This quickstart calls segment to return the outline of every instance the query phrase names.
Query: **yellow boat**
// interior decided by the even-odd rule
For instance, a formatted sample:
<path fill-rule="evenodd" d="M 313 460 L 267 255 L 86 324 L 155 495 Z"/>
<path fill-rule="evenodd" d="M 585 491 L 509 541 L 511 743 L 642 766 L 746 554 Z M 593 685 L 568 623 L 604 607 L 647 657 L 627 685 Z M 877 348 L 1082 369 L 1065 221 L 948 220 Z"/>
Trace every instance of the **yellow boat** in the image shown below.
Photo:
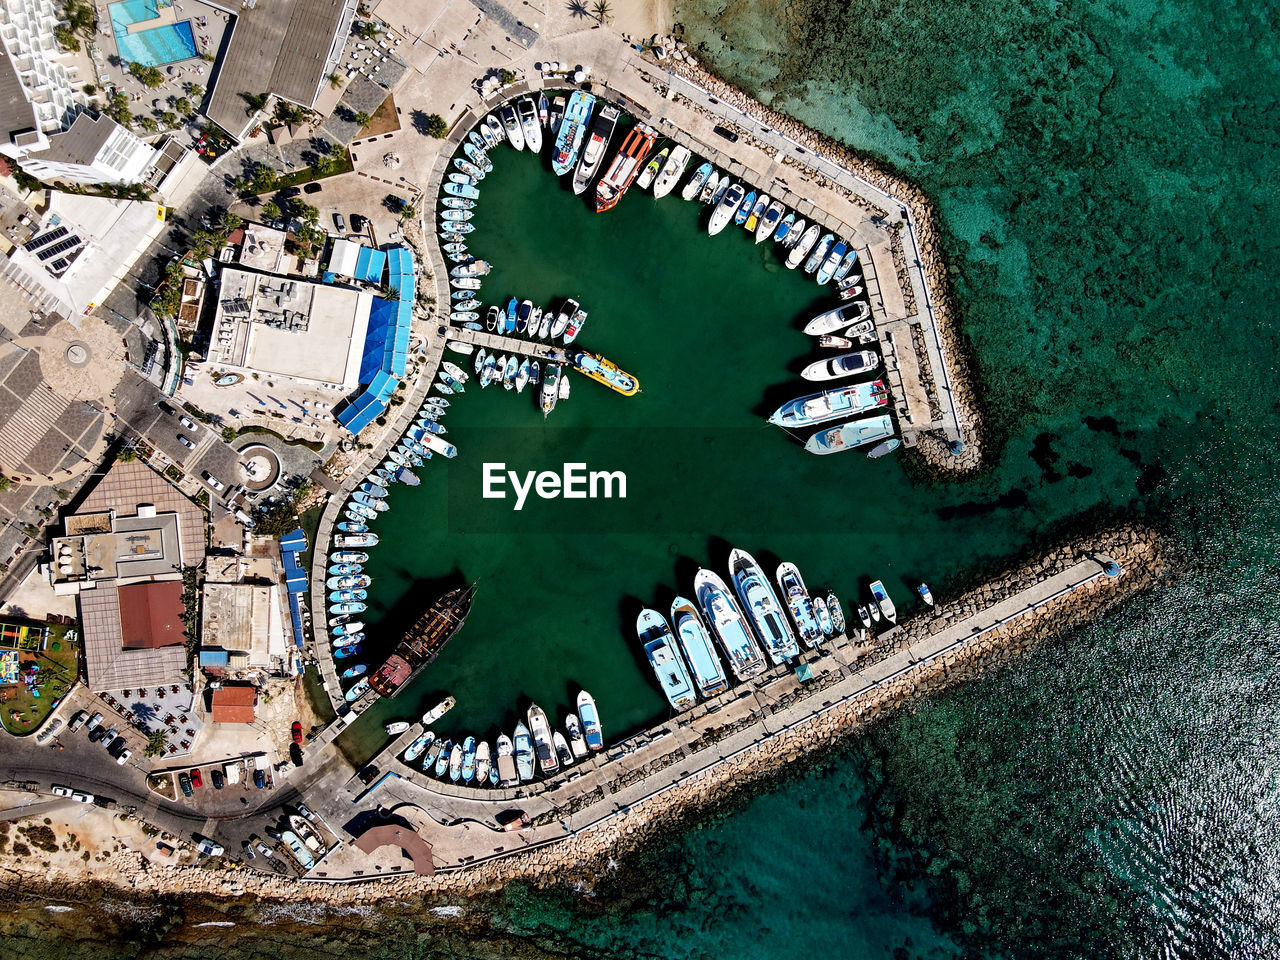
<path fill-rule="evenodd" d="M 573 367 L 586 376 L 626 396 L 636 395 L 640 389 L 638 381 L 635 377 L 620 368 L 610 360 L 588 351 L 578 351 L 573 358 Z"/>

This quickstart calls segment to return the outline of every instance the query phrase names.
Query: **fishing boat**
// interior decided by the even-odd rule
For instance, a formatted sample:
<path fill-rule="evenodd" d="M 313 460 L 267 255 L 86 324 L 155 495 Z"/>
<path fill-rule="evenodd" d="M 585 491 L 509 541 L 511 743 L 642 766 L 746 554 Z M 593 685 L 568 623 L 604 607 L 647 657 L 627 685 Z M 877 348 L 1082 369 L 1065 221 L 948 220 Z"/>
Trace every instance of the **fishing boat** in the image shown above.
<path fill-rule="evenodd" d="M 886 620 L 891 623 L 896 623 L 897 617 L 896 608 L 881 581 L 877 580 L 870 583 L 870 590 L 877 608 Z"/>
<path fill-rule="evenodd" d="M 745 230 L 750 234 L 755 231 L 767 208 L 771 201 L 771 199 L 767 193 L 762 193 L 753 205 L 751 211 L 743 225 Z"/>
<path fill-rule="evenodd" d="M 613 208 L 633 183 L 656 140 L 656 134 L 641 123 L 630 130 L 606 172 L 597 184 L 595 208 L 597 213 L 605 212 Z"/>
<path fill-rule="evenodd" d="M 368 692 L 370 686 L 369 680 L 366 678 L 360 680 L 354 685 L 343 695 L 346 702 L 352 703 L 358 700 Z"/>
<path fill-rule="evenodd" d="M 431 773 L 440 756 L 447 742 L 436 738 L 427 750 L 422 762 L 424 772 Z"/>
<path fill-rule="evenodd" d="M 535 750 L 540 768 L 543 773 L 549 775 L 559 771 L 559 761 L 554 750 L 550 725 L 543 710 L 536 703 L 530 705 L 528 712 L 529 727 L 532 734 Z"/>
<path fill-rule="evenodd" d="M 736 548 L 730 553 L 729 568 L 742 607 L 751 619 L 770 657 L 777 665 L 799 654 L 799 646 L 783 608 L 771 583 L 753 557 L 745 551 Z"/>
<path fill-rule="evenodd" d="M 328 574 L 335 576 L 354 576 L 363 572 L 363 566 L 359 563 L 341 563 L 339 564 L 331 564 L 328 568 Z"/>
<path fill-rule="evenodd" d="M 482 121 L 477 124 L 468 135 L 468 140 L 486 151 L 497 145 L 501 141 L 494 136 L 486 123 Z"/>
<path fill-rule="evenodd" d="M 357 632 L 347 635 L 339 635 L 331 638 L 331 646 L 336 647 L 347 645 L 363 643 L 365 636 L 363 632 Z"/>
<path fill-rule="evenodd" d="M 588 751 L 581 724 L 576 713 L 570 712 L 565 719 L 565 727 L 571 751 L 574 757 L 579 759 L 587 755 Z"/>
<path fill-rule="evenodd" d="M 356 643 L 354 644 L 345 644 L 340 647 L 336 647 L 333 652 L 334 659 L 346 659 L 361 653 L 361 644 Z"/>
<path fill-rule="evenodd" d="M 441 198 L 440 202 L 443 208 L 458 210 L 473 210 L 476 204 L 475 200 L 449 196 Z"/>
<path fill-rule="evenodd" d="M 610 140 L 616 128 L 620 114 L 619 109 L 612 104 L 605 104 L 592 121 L 588 135 L 572 181 L 572 189 L 575 194 L 582 194 L 598 174 Z"/>
<path fill-rule="evenodd" d="M 806 226 L 807 220 L 803 217 L 799 217 L 791 226 L 786 233 L 785 237 L 778 238 L 783 248 L 789 251 L 802 240 L 806 232 Z"/>
<path fill-rule="evenodd" d="M 752 190 L 747 193 L 738 207 L 734 212 L 733 219 L 734 224 L 738 226 L 745 224 L 750 215 L 756 201 L 757 195 L 756 191 Z"/>
<path fill-rule="evenodd" d="M 499 107 L 499 116 L 509 142 L 517 151 L 523 150 L 526 145 L 521 123 L 514 106 L 509 102 Z"/>
<path fill-rule="evenodd" d="M 507 139 L 505 129 L 496 116 L 490 114 L 485 119 L 485 126 L 493 140 L 493 145 L 497 145 L 503 142 Z"/>
<path fill-rule="evenodd" d="M 803 265 L 803 272 L 810 275 L 814 274 L 825 258 L 832 246 L 836 242 L 833 234 L 828 233 L 823 235 L 813 249 Z"/>
<path fill-rule="evenodd" d="M 475 583 L 451 589 L 436 599 L 428 608 L 407 630 L 393 652 L 371 677 L 373 688 L 383 696 L 390 697 L 399 692 L 406 682 L 427 664 L 433 661 L 448 641 L 459 632 L 465 623 L 476 588 Z"/>
<path fill-rule="evenodd" d="M 538 119 L 537 108 L 534 102 L 528 96 L 518 100 L 517 111 L 526 146 L 532 153 L 539 154 L 543 146 L 542 137 L 542 129 Z"/>
<path fill-rule="evenodd" d="M 843 259 L 848 247 L 845 241 L 839 239 L 832 247 L 820 266 L 816 275 L 816 282 L 820 285 L 825 285 L 830 281 Z"/>
<path fill-rule="evenodd" d="M 398 482 L 404 483 L 410 486 L 418 486 L 421 481 L 408 467 L 401 467 L 396 473 L 394 479 Z"/>
<path fill-rule="evenodd" d="M 473 362 L 473 373 L 479 375 L 483 368 L 488 355 L 487 351 L 482 346 L 476 353 Z"/>
<path fill-rule="evenodd" d="M 508 357 L 504 366 L 503 375 L 503 384 L 504 388 L 509 390 L 513 388 L 519 365 L 519 358 L 516 354 Z"/>
<path fill-rule="evenodd" d="M 581 690 L 577 699 L 577 711 L 582 723 L 584 735 L 588 748 L 593 751 L 598 751 L 603 749 L 602 727 L 594 698 L 585 690 Z"/>
<path fill-rule="evenodd" d="M 588 351 L 578 351 L 572 359 L 573 367 L 586 376 L 625 396 L 632 396 L 639 392 L 638 380 L 612 362 L 601 356 Z"/>
<path fill-rule="evenodd" d="M 448 194 L 454 197 L 472 200 L 478 199 L 479 195 L 478 189 L 473 185 L 464 183 L 446 182 L 443 186 L 444 191 Z"/>
<path fill-rule="evenodd" d="M 373 498 L 381 498 L 386 497 L 388 492 L 386 488 L 374 482 L 366 480 L 358 487 L 358 492 Z"/>
<path fill-rule="evenodd" d="M 331 592 L 328 599 L 333 603 L 354 602 L 361 602 L 367 599 L 367 591 L 363 589 L 355 590 L 339 590 Z"/>
<path fill-rule="evenodd" d="M 808 335 L 814 336 L 833 333 L 854 323 L 864 320 L 870 313 L 870 308 L 865 302 L 847 304 L 830 309 L 812 318 L 803 328 L 803 332 Z"/>
<path fill-rule="evenodd" d="M 678 595 L 672 602 L 670 609 L 670 617 L 674 632 L 691 672 L 697 690 L 705 698 L 710 698 L 728 688 L 728 680 L 721 661 L 701 617 L 691 601 Z"/>
<path fill-rule="evenodd" d="M 348 602 L 344 601 L 331 604 L 328 609 L 331 615 L 351 615 L 361 613 L 367 609 L 367 605 L 362 602 L 352 601 Z"/>
<path fill-rule="evenodd" d="M 344 512 L 346 516 L 356 519 L 374 519 L 377 515 L 377 511 L 362 504 L 352 502 L 348 503 Z"/>
<path fill-rule="evenodd" d="M 353 551 L 339 550 L 330 555 L 331 560 L 338 563 L 363 563 L 368 561 L 368 553 L 360 551 Z"/>
<path fill-rule="evenodd" d="M 533 741 L 529 729 L 523 722 L 518 722 L 515 729 L 514 746 L 514 754 L 519 780 L 525 782 L 532 780 L 535 775 L 535 754 Z"/>
<path fill-rule="evenodd" d="M 491 749 L 488 741 L 482 741 L 478 746 L 475 757 L 475 778 L 477 785 L 486 785 L 489 779 L 491 767 Z"/>
<path fill-rule="evenodd" d="M 857 612 L 859 619 L 863 625 L 864 629 L 870 629 L 872 622 L 870 614 L 866 605 L 860 604 L 857 608 Z"/>
<path fill-rule="evenodd" d="M 774 200 L 761 216 L 755 232 L 755 243 L 759 244 L 769 239 L 774 233 L 780 224 L 784 212 L 786 208 L 780 201 Z"/>
<path fill-rule="evenodd" d="M 497 365 L 497 361 L 494 355 L 490 354 L 486 359 L 480 374 L 480 385 L 482 389 L 487 387 L 494 379 Z"/>
<path fill-rule="evenodd" d="M 463 151 L 469 161 L 485 173 L 491 172 L 493 168 L 492 162 L 483 149 L 480 148 L 469 142 L 463 142 L 462 147 Z"/>
<path fill-rule="evenodd" d="M 365 625 L 362 621 L 356 620 L 350 620 L 346 622 L 333 623 L 330 627 L 330 633 L 336 637 L 343 637 L 349 640 L 359 634 L 363 632 Z"/>
<path fill-rule="evenodd" d="M 849 277 L 850 273 L 858 260 L 858 255 L 857 251 L 850 248 L 833 274 L 833 279 L 841 284 Z M 861 276 L 859 273 L 858 277 L 860 280 Z"/>
<path fill-rule="evenodd" d="M 714 236 L 723 231 L 733 218 L 744 197 L 743 187 L 736 183 L 732 183 L 722 197 L 713 211 L 708 224 L 708 234 Z"/>
<path fill-rule="evenodd" d="M 874 409 L 887 406 L 889 394 L 882 381 L 876 380 L 828 390 L 818 393 L 799 397 L 783 405 L 769 417 L 769 422 L 787 428 L 797 428 L 817 425 L 852 416 Z"/>
<path fill-rule="evenodd" d="M 897 437 L 885 440 L 878 444 L 869 451 L 867 455 L 869 459 L 878 459 L 891 453 L 897 449 L 901 443 Z"/>
<path fill-rule="evenodd" d="M 442 778 L 446 775 L 454 746 L 452 740 L 446 740 L 442 745 L 433 768 L 434 775 L 438 778 Z"/>
<path fill-rule="evenodd" d="M 677 650 L 672 632 L 665 619 L 658 611 L 646 608 L 638 616 L 636 630 L 647 657 L 664 694 L 673 708 L 678 711 L 693 706 L 696 702 L 696 694 L 687 669 Z"/>
<path fill-rule="evenodd" d="M 345 670 L 341 675 L 341 679 L 353 679 L 362 676 L 367 670 L 367 664 L 357 664 Z"/>
<path fill-rule="evenodd" d="M 774 242 L 781 244 L 785 247 L 788 236 L 791 232 L 795 221 L 795 213 L 787 213 L 778 224 L 773 235 Z"/>
<path fill-rule="evenodd" d="M 437 226 L 440 233 L 447 237 L 459 237 L 474 231 L 475 228 L 473 224 L 464 221 L 450 220 L 443 217 Z"/>
<path fill-rule="evenodd" d="M 372 496 L 366 493 L 360 492 L 356 492 L 351 495 L 354 502 L 378 512 L 384 512 L 388 507 L 386 501 L 380 497 Z M 385 489 L 382 494 L 385 495 Z"/>
<path fill-rule="evenodd" d="M 444 440 L 440 437 L 434 434 L 429 434 L 423 438 L 422 443 L 429 451 L 440 454 L 448 459 L 452 459 L 456 457 L 457 453 L 457 448 L 452 444 Z"/>
<path fill-rule="evenodd" d="M 485 171 L 465 158 L 457 157 L 453 162 L 456 169 L 478 182 L 482 180 L 486 176 Z"/>
<path fill-rule="evenodd" d="M 367 588 L 371 582 L 371 578 L 367 575 L 362 574 L 358 575 L 329 577 L 326 581 L 327 587 L 332 590 L 337 589 L 356 589 Z"/>
<path fill-rule="evenodd" d="M 315 859 L 298 837 L 291 830 L 283 830 L 280 835 L 281 841 L 285 843 L 304 873 L 310 871 L 315 865 Z"/>
<path fill-rule="evenodd" d="M 840 452 L 882 440 L 893 435 L 894 429 L 891 417 L 887 413 L 865 419 L 852 421 L 819 432 L 808 438 L 805 443 L 805 450 L 813 454 L 824 455 Z"/>
<path fill-rule="evenodd" d="M 435 734 L 430 731 L 426 731 L 421 736 L 414 740 L 406 750 L 404 756 L 406 762 L 412 762 L 415 760 L 431 747 L 435 740 Z"/>
<path fill-rule="evenodd" d="M 350 533 L 363 533 L 367 531 L 367 525 L 361 521 L 342 521 L 337 524 L 339 530 Z"/>
<path fill-rule="evenodd" d="M 682 190 L 682 199 L 689 201 L 697 198 L 715 171 L 714 166 L 708 161 L 700 165 Z"/>
<path fill-rule="evenodd" d="M 424 727 L 428 727 L 438 721 L 450 710 L 456 705 L 456 699 L 452 696 L 447 696 L 445 699 L 430 709 L 422 715 L 421 721 Z"/>
<path fill-rule="evenodd" d="M 448 764 L 448 775 L 450 780 L 456 783 L 461 779 L 463 760 L 464 762 L 464 748 L 462 744 L 455 744 L 450 752 Z"/>
<path fill-rule="evenodd" d="M 779 565 L 776 572 L 778 584 L 799 636 L 806 646 L 815 647 L 821 639 L 821 630 L 814 613 L 813 603 L 799 570 L 793 564 L 784 562 Z"/>
<path fill-rule="evenodd" d="M 824 635 L 830 636 L 834 630 L 834 626 L 826 607 L 825 600 L 821 597 L 814 597 L 813 602 L 815 616 Z"/>
<path fill-rule="evenodd" d="M 530 375 L 530 362 L 528 358 L 524 358 L 520 364 L 514 382 L 515 389 L 517 393 L 521 393 L 529 381 Z"/>
<path fill-rule="evenodd" d="M 368 547 L 378 545 L 379 539 L 376 534 L 364 531 L 353 531 L 345 535 L 338 535 L 334 537 L 334 545 L 339 547 L 350 546 Z M 338 523 L 339 528 L 343 528 L 343 523 Z M 347 527 L 355 526 L 348 522 Z"/>
<path fill-rule="evenodd" d="M 862 295 L 863 291 L 863 287 L 856 284 L 850 287 L 841 289 L 838 294 L 839 298 L 843 301 L 852 300 Z"/>
<path fill-rule="evenodd" d="M 790 269 L 796 269 L 804 260 L 807 255 L 817 242 L 820 234 L 820 228 L 818 224 L 812 224 L 804 232 L 789 252 L 785 262 L 786 267 Z M 799 230 L 798 225 L 792 232 Z"/>
<path fill-rule="evenodd" d="M 670 154 L 653 184 L 653 195 L 655 199 L 659 199 L 669 194 L 685 171 L 691 157 L 691 151 L 683 145 L 677 145 Z"/>
<path fill-rule="evenodd" d="M 465 174 L 459 173 L 449 173 L 447 176 L 447 181 L 461 185 L 470 186 L 476 186 L 476 182 L 475 178 Z"/>
<path fill-rule="evenodd" d="M 469 783 L 475 778 L 476 768 L 476 758 L 478 746 L 476 739 L 472 736 L 467 736 L 463 745 L 463 758 L 461 770 L 461 778 L 463 782 Z"/>
<path fill-rule="evenodd" d="M 474 211 L 463 209 L 445 209 L 440 212 L 440 219 L 446 221 L 470 221 L 474 216 Z"/>
<path fill-rule="evenodd" d="M 515 332 L 517 327 L 520 304 L 513 296 L 507 301 L 503 332 L 509 334 Z"/>
<path fill-rule="evenodd" d="M 695 595 L 710 627 L 727 658 L 731 669 L 740 681 L 748 680 L 762 673 L 768 665 L 744 614 L 722 579 L 712 571 L 704 568 L 699 570 L 694 579 Z"/>
<path fill-rule="evenodd" d="M 461 368 L 456 364 L 448 360 L 441 361 L 441 368 L 452 378 L 462 383 L 466 383 L 469 379 L 469 375 Z"/>
<path fill-rule="evenodd" d="M 541 368 L 538 360 L 532 360 L 530 365 L 529 384 L 533 386 L 539 385 L 541 381 Z"/>
<path fill-rule="evenodd" d="M 636 186 L 642 190 L 648 189 L 665 163 L 670 149 L 665 147 L 646 164 L 636 180 Z"/>
<path fill-rule="evenodd" d="M 451 276 L 458 278 L 478 277 L 488 275 L 491 271 L 491 264 L 483 260 L 472 260 L 461 264 L 451 269 Z"/>
<path fill-rule="evenodd" d="M 564 334 L 564 344 L 571 344 L 577 337 L 586 321 L 588 315 L 586 311 L 581 309 L 576 309 L 569 321 Z"/>
<path fill-rule="evenodd" d="M 566 111 L 566 100 L 564 96 L 557 95 L 551 99 L 548 120 L 549 129 L 554 130 L 558 130 Z"/>
<path fill-rule="evenodd" d="M 549 102 L 545 92 L 540 91 L 538 96 L 537 107 L 537 114 L 540 126 L 547 126 L 549 119 Z"/>
<path fill-rule="evenodd" d="M 555 407 L 558 397 L 558 384 L 561 373 L 561 367 L 557 364 L 548 364 L 540 391 L 539 401 L 545 419 Z"/>
<path fill-rule="evenodd" d="M 559 763 L 563 767 L 568 767 L 574 764 L 575 758 L 563 733 L 555 729 L 552 733 L 552 744 Z"/>
<path fill-rule="evenodd" d="M 562 176 L 572 170 L 577 159 L 586 133 L 587 126 L 595 100 L 594 95 L 581 91 L 575 91 L 570 95 L 556 138 L 551 160 L 553 170 L 557 176 Z"/>
<path fill-rule="evenodd" d="M 863 350 L 844 354 L 828 359 L 814 362 L 805 367 L 800 376 L 807 380 L 818 382 L 835 380 L 870 372 L 880 365 L 880 356 L 872 351 Z"/>
<path fill-rule="evenodd" d="M 926 583 L 917 584 L 916 591 L 924 602 L 929 606 L 934 606 L 934 598 Z"/>
<path fill-rule="evenodd" d="M 520 776 L 517 770 L 515 759 L 515 749 L 511 738 L 504 734 L 499 734 L 496 743 L 497 759 L 492 776 L 496 776 L 500 785 L 504 787 L 514 786 L 519 782 Z M 532 775 L 532 766 L 530 766 L 530 778 Z"/>
<path fill-rule="evenodd" d="M 408 730 L 410 726 L 409 722 L 401 721 L 394 721 L 384 725 L 384 729 L 387 734 L 391 736 L 398 735 Z"/>

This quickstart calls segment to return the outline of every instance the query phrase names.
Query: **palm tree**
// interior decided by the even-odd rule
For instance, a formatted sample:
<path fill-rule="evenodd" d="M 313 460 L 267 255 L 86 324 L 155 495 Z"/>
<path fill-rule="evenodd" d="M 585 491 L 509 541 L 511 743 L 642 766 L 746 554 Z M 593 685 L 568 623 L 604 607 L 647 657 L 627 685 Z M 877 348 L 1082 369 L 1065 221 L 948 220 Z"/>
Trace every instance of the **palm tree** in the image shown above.
<path fill-rule="evenodd" d="M 592 10 L 598 21 L 603 25 L 607 20 L 611 18 L 611 7 L 608 0 L 595 0 Z"/>

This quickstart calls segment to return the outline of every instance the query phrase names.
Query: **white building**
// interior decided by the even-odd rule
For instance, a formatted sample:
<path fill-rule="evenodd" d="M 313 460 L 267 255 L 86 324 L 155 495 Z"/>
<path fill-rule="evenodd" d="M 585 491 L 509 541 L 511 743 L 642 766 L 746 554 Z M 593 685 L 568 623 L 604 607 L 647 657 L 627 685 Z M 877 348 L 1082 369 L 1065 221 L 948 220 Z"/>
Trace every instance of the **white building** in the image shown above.
<path fill-rule="evenodd" d="M 45 181 L 63 181 L 73 183 L 118 185 L 139 183 L 156 159 L 156 150 L 138 137 L 108 117 L 80 113 L 67 131 L 49 136 L 47 148 L 26 153 L 18 159 L 19 164 L 28 174 Z"/>
<path fill-rule="evenodd" d="M 0 57 L 0 152 L 15 158 L 48 145 L 47 135 L 59 131 L 85 103 L 74 68 L 54 37 L 54 30 L 59 23 L 59 5 L 51 0 L 0 0 L 0 40 L 5 56 Z"/>

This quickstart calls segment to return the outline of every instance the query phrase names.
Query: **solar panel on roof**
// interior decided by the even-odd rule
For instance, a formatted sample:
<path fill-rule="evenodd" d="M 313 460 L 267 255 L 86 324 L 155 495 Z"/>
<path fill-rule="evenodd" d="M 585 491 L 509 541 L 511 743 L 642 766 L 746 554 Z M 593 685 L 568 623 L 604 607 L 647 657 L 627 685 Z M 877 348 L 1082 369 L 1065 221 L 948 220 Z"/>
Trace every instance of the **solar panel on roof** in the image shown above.
<path fill-rule="evenodd" d="M 67 234 L 69 229 L 63 225 L 54 229 L 38 235 L 29 240 L 26 245 L 26 249 L 33 251 Z"/>

